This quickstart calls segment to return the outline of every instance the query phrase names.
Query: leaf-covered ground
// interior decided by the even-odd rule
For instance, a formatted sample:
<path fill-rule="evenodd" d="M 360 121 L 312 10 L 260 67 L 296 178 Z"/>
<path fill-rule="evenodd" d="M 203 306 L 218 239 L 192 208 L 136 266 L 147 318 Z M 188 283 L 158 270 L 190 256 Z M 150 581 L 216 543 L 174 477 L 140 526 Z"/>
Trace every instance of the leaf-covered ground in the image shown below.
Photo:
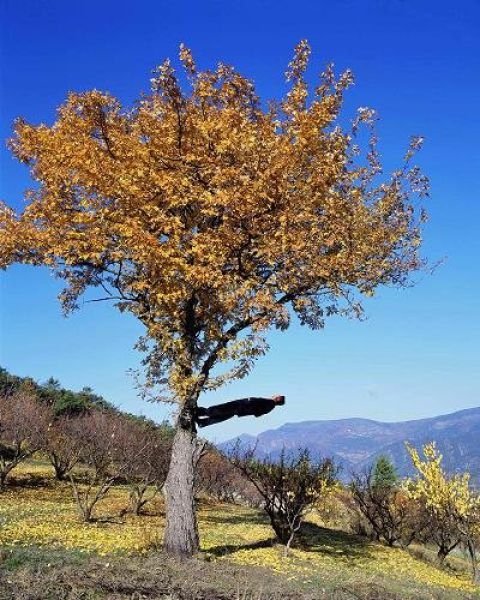
<path fill-rule="evenodd" d="M 343 532 L 323 528 L 313 519 L 307 524 L 302 541 L 302 548 L 294 548 L 288 558 L 283 557 L 283 547 L 274 543 L 271 530 L 261 513 L 248 508 L 204 502 L 198 507 L 203 556 L 217 568 L 227 560 L 229 568 L 233 565 L 261 567 L 287 584 L 313 594 L 342 589 L 357 589 L 370 585 L 397 593 L 399 598 L 480 598 L 480 592 L 470 581 L 468 573 L 460 570 L 443 571 L 403 550 L 389 548 Z M 160 500 L 150 507 L 148 515 L 118 517 L 127 504 L 127 490 L 119 485 L 98 507 L 97 515 L 101 519 L 91 524 L 80 523 L 68 484 L 54 483 L 46 466 L 35 464 L 23 468 L 11 487 L 0 495 L 0 541 L 2 566 L 13 573 L 26 563 L 34 550 L 37 563 L 41 554 L 50 556 L 48 565 L 55 563 L 55 556 L 79 561 L 100 560 L 105 570 L 126 554 L 134 561 L 136 556 L 147 561 L 147 556 L 159 549 L 164 522 L 163 509 Z"/>

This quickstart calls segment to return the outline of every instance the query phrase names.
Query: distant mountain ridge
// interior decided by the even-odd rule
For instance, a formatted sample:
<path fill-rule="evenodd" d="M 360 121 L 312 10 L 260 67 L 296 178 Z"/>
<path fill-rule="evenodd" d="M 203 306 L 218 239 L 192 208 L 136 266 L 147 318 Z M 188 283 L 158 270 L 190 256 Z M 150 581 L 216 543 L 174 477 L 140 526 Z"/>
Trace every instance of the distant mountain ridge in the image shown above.
<path fill-rule="evenodd" d="M 430 418 L 391 423 L 359 418 L 288 423 L 274 430 L 268 430 L 256 436 L 245 434 L 218 446 L 225 451 L 238 441 L 243 446 L 255 446 L 259 455 L 277 457 L 283 447 L 289 452 L 295 452 L 300 447 L 308 447 L 314 456 L 328 456 L 333 458 L 341 465 L 345 479 L 353 471 L 357 471 L 373 463 L 379 455 L 386 455 L 391 458 L 401 476 L 412 475 L 411 463 L 405 448 L 406 441 L 418 448 L 429 441 L 435 441 L 444 457 L 443 465 L 449 473 L 469 471 L 476 482 L 480 484 L 480 407 Z"/>

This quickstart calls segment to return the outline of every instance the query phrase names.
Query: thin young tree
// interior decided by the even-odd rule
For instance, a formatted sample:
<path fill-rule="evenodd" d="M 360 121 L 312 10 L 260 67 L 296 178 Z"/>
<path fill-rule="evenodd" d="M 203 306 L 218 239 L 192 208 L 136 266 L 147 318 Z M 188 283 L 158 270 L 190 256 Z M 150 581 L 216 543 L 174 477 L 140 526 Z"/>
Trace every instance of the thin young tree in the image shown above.
<path fill-rule="evenodd" d="M 19 118 L 10 146 L 16 158 L 30 166 L 37 188 L 26 193 L 27 205 L 20 215 L 5 205 L 0 209 L 0 268 L 16 262 L 47 266 L 67 284 L 60 298 L 66 313 L 78 307 L 78 298 L 92 288 L 100 293 L 93 300 L 113 301 L 120 310 L 133 314 L 144 325 L 145 333 L 137 347 L 145 352 L 146 384 L 163 386 L 156 397 L 175 402 L 178 408 L 170 468 L 165 487 L 167 520 L 163 547 L 171 553 L 190 555 L 198 550 L 198 534 L 194 503 L 194 483 L 196 456 L 196 409 L 200 393 L 246 375 L 267 346 L 264 335 L 270 328 L 287 329 L 292 315 L 313 329 L 323 328 L 326 317 L 335 314 L 361 316 L 361 296 L 370 296 L 379 285 L 405 286 L 423 263 L 419 255 L 422 214 L 416 198 L 426 192 L 426 180 L 411 160 L 422 139 L 413 139 L 401 167 L 389 177 L 382 177 L 374 130 L 375 112 L 362 107 L 347 129 L 339 119 L 345 90 L 354 82 L 350 70 L 337 77 L 329 65 L 312 94 L 304 78 L 311 50 L 305 40 L 299 43 L 286 74 L 290 87 L 283 100 L 267 106 L 258 98 L 253 83 L 230 67 L 220 63 L 215 70 L 199 71 L 190 51 L 182 46 L 179 54 L 186 74 L 184 86 L 168 59 L 153 73 L 151 93 L 143 94 L 133 108 L 124 109 L 114 96 L 97 91 L 70 94 L 52 124 L 32 125 Z M 363 125 L 371 130 L 365 147 L 358 133 Z M 234 367 L 222 373 L 220 362 Z"/>

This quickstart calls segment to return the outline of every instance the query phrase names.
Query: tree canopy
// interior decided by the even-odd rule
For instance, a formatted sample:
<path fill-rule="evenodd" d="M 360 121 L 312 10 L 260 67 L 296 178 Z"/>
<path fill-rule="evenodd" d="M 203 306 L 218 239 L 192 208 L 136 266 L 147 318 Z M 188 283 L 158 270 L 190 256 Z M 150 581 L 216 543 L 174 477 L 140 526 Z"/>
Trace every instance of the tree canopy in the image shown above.
<path fill-rule="evenodd" d="M 339 117 L 345 90 L 354 82 L 350 70 L 337 77 L 328 65 L 317 88 L 310 92 L 304 77 L 311 49 L 304 40 L 298 44 L 286 74 L 290 87 L 282 101 L 262 104 L 251 81 L 222 63 L 213 70 L 199 71 L 189 49 L 181 45 L 180 55 L 184 76 L 177 73 L 168 60 L 155 70 L 149 93 L 142 95 L 132 108 L 124 108 L 114 96 L 96 90 L 68 95 L 53 124 L 32 125 L 19 118 L 10 146 L 16 158 L 29 165 L 37 186 L 26 193 L 27 205 L 20 215 L 3 203 L 0 208 L 0 267 L 19 262 L 48 266 L 67 284 L 60 298 L 66 312 L 76 309 L 79 297 L 90 287 L 100 292 L 94 300 L 112 299 L 120 310 L 134 314 L 146 327 L 138 346 L 146 352 L 147 382 L 165 385 L 166 394 L 180 402 L 233 377 L 243 377 L 266 347 L 263 333 L 270 327 L 287 328 L 294 312 L 302 323 L 314 328 L 323 327 L 325 317 L 337 313 L 361 314 L 360 295 L 371 295 L 379 284 L 406 285 L 412 272 L 423 266 L 419 255 L 421 214 L 415 198 L 426 193 L 426 180 L 411 160 L 422 139 L 413 139 L 402 166 L 389 177 L 382 178 L 372 109 L 361 108 L 349 127 L 342 126 Z M 358 130 L 365 125 L 370 132 L 368 144 L 361 144 Z M 221 361 L 235 365 L 224 374 L 212 370 Z"/>

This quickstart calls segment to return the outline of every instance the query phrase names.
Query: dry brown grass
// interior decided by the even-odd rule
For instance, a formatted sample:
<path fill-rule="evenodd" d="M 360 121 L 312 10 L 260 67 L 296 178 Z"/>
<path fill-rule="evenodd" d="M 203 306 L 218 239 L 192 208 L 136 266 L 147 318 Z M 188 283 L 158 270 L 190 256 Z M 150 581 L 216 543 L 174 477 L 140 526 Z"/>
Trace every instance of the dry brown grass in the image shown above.
<path fill-rule="evenodd" d="M 50 554 L 43 549 L 17 557 L 17 563 L 12 556 L 4 560 L 0 572 L 0 600 L 197 600 L 405 600 L 409 598 L 420 600 L 465 600 L 471 596 L 461 594 L 421 592 L 417 589 L 413 595 L 387 589 L 381 584 L 366 580 L 351 584 L 326 582 L 325 586 L 312 590 L 304 589 L 265 569 L 212 562 L 200 559 L 180 561 L 158 554 L 143 558 L 116 558 L 105 560 L 94 558 L 75 560 L 62 553 Z"/>

